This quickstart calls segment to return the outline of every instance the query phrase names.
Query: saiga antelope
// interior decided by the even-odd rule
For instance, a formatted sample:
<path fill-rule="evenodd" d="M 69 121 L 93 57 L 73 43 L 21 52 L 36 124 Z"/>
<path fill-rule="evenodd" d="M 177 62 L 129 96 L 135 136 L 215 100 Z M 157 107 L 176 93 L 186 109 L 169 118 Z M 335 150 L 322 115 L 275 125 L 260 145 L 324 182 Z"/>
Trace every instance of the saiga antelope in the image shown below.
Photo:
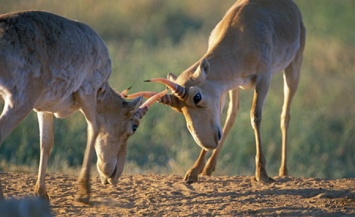
<path fill-rule="evenodd" d="M 282 147 L 282 157 L 279 176 L 287 175 L 286 158 L 287 129 L 289 125 L 291 101 L 296 91 L 299 82 L 303 51 L 305 46 L 305 38 L 306 32 L 299 9 L 292 0 L 240 0 L 233 5 L 213 30 L 209 38 L 208 50 L 203 57 L 177 77 L 168 73 L 168 79 L 160 78 L 150 79 L 150 81 L 163 83 L 172 90 L 174 94 L 169 94 L 161 98 L 161 102 L 184 114 L 189 131 L 198 145 L 202 147 L 200 155 L 193 167 L 186 173 L 185 180 L 191 182 L 197 181 L 199 173 L 210 175 L 215 170 L 217 158 L 225 140 L 235 120 L 239 106 L 239 90 L 253 88 L 254 96 L 250 113 L 252 127 L 255 133 L 256 151 L 255 161 L 256 165 L 255 177 L 257 181 L 271 181 L 265 168 L 266 162 L 263 152 L 260 131 L 263 105 L 267 94 L 272 76 L 279 71 L 284 70 L 284 102 L 281 115 Z M 230 101 L 222 136 L 220 125 L 220 117 L 227 92 L 229 95 Z M 215 150 L 205 165 L 206 152 L 209 148 Z"/>
<path fill-rule="evenodd" d="M 142 96 L 128 102 L 112 89 L 108 82 L 111 71 L 111 63 L 108 50 L 102 39 L 89 26 L 50 13 L 38 11 L 29 11 L 0 15 L 0 98 L 5 103 L 0 119 L 0 144 L 4 141 L 8 134 L 33 110 L 37 111 L 40 133 L 40 160 L 38 178 L 35 188 L 35 194 L 49 200 L 45 185 L 45 174 L 48 158 L 54 141 L 53 124 L 54 116 L 58 118 L 65 118 L 80 109 L 87 121 L 87 143 L 83 163 L 78 180 L 79 184 L 78 200 L 86 203 L 89 202 L 90 190 L 89 180 L 91 160 L 95 149 L 98 158 L 97 166 L 102 183 L 116 183 L 123 170 L 126 157 L 126 146 L 127 140 L 137 129 L 140 121 L 150 105 L 165 93 L 159 94 L 148 100 L 142 105 Z"/>

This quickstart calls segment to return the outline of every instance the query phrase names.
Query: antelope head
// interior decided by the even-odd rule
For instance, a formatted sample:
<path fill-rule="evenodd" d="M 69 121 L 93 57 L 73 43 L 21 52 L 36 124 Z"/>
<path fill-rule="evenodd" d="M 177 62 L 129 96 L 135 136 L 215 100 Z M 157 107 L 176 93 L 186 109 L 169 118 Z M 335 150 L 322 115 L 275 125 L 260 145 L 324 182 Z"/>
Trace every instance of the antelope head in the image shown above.
<path fill-rule="evenodd" d="M 98 92 L 97 112 L 99 132 L 96 139 L 95 146 L 97 157 L 97 168 L 99 172 L 102 184 L 116 184 L 123 171 L 126 158 L 126 147 L 128 138 L 133 135 L 139 126 L 141 120 L 153 103 L 166 94 L 168 90 L 162 92 L 154 95 L 142 104 L 143 97 L 141 96 L 129 101 L 124 100 L 121 95 L 117 93 L 107 85 L 102 87 Z"/>
<path fill-rule="evenodd" d="M 217 147 L 222 136 L 220 124 L 220 100 L 221 92 L 214 83 L 206 79 L 210 68 L 209 62 L 205 59 L 202 60 L 181 74 L 177 77 L 170 73 L 168 75 L 168 79 L 160 78 L 155 78 L 145 81 L 150 82 L 158 82 L 167 86 L 174 93 L 166 95 L 160 99 L 161 103 L 171 106 L 175 110 L 182 113 L 186 120 L 187 127 L 197 144 L 204 149 L 213 149 Z"/>

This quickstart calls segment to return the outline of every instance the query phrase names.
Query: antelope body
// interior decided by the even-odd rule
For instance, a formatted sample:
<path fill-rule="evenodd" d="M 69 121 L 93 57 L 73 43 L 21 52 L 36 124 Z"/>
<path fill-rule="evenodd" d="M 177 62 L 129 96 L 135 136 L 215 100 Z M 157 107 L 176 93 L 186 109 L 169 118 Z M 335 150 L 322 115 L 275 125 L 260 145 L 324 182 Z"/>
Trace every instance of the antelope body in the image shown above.
<path fill-rule="evenodd" d="M 38 179 L 35 188 L 35 194 L 48 199 L 45 184 L 45 174 L 48 158 L 54 141 L 53 124 L 54 115 L 58 118 L 65 118 L 77 110 L 83 113 L 87 122 L 87 143 L 82 168 L 78 179 L 79 183 L 78 200 L 84 202 L 89 202 L 90 190 L 89 184 L 91 159 L 95 149 L 98 158 L 97 166 L 102 182 L 115 184 L 123 171 L 126 155 L 126 144 L 128 137 L 134 133 L 138 126 L 149 105 L 145 103 L 140 108 L 142 96 L 128 102 L 112 89 L 108 83 L 108 79 L 111 73 L 111 63 L 108 50 L 102 39 L 89 26 L 50 13 L 38 11 L 26 11 L 0 15 L 0 97 L 4 102 L 4 107 L 0 119 L 0 144 L 4 141 L 8 134 L 33 110 L 37 111 L 40 131 L 40 161 Z"/>
<path fill-rule="evenodd" d="M 182 112 L 186 120 L 187 127 L 197 144 L 203 148 L 195 164 L 186 174 L 185 181 L 190 182 L 197 181 L 199 173 L 210 175 L 215 169 L 217 158 L 230 129 L 233 125 L 239 108 L 239 90 L 254 88 L 254 96 L 250 113 L 252 127 L 255 133 L 256 149 L 256 155 L 255 159 L 256 165 L 255 177 L 257 181 L 271 181 L 265 169 L 266 161 L 262 149 L 262 142 L 260 132 L 263 105 L 267 94 L 272 76 L 279 71 L 284 70 L 284 103 L 281 116 L 282 146 L 282 159 L 279 176 L 287 175 L 286 154 L 287 130 L 290 118 L 290 105 L 299 83 L 300 71 L 305 43 L 305 30 L 300 12 L 295 3 L 291 0 L 240 0 L 233 5 L 213 30 L 209 38 L 208 50 L 203 57 L 177 77 L 168 73 L 168 79 L 158 78 L 150 79 L 150 81 L 163 83 L 173 90 L 173 94 L 168 94 L 159 100 L 163 103 L 169 105 L 175 110 Z M 220 118 L 226 96 L 229 92 L 230 101 L 222 136 L 220 124 Z M 205 164 L 206 152 L 210 149 L 215 149 L 207 164 Z"/>

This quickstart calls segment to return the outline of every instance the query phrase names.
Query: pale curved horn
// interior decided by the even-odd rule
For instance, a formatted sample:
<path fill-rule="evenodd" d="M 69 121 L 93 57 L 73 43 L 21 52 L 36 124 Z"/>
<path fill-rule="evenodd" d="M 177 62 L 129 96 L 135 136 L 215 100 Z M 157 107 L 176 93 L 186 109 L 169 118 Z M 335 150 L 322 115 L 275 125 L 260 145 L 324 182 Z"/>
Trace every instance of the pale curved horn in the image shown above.
<path fill-rule="evenodd" d="M 137 97 L 143 96 L 145 98 L 149 98 L 157 94 L 158 94 L 158 92 L 150 91 L 141 91 L 127 95 L 121 96 L 127 99 L 133 99 Z M 157 101 L 159 102 L 166 105 L 170 105 L 172 101 L 171 97 L 173 96 L 169 94 L 167 94 L 163 96 Z"/>
<path fill-rule="evenodd" d="M 167 89 L 163 91 L 156 94 L 151 97 L 146 101 L 135 111 L 134 115 L 138 117 L 140 119 L 144 118 L 143 117 L 151 106 L 155 102 L 159 100 L 159 99 L 167 94 L 168 90 Z"/>
<path fill-rule="evenodd" d="M 141 91 L 127 95 L 127 92 L 124 96 L 124 98 L 128 99 L 132 99 L 137 97 L 142 96 L 145 98 L 149 98 L 157 94 L 157 92 L 151 91 Z"/>
<path fill-rule="evenodd" d="M 156 82 L 161 83 L 165 85 L 175 93 L 180 99 L 184 99 L 187 94 L 187 92 L 186 88 L 174 82 L 164 78 L 151 78 L 153 79 L 145 80 L 145 82 Z"/>
<path fill-rule="evenodd" d="M 128 92 L 132 87 L 133 86 L 131 86 L 127 88 L 120 93 L 120 95 L 122 98 L 126 98 L 128 97 L 126 97 Z M 128 98 L 130 99 L 131 99 L 133 98 Z"/>

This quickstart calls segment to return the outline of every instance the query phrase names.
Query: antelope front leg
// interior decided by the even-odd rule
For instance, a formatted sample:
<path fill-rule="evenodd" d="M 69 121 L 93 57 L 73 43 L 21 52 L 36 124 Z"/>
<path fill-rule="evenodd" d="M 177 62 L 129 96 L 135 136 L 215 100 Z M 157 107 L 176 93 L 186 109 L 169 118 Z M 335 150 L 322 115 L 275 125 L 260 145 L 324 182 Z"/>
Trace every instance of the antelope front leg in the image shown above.
<path fill-rule="evenodd" d="M 90 178 L 91 162 L 93 157 L 95 141 L 98 134 L 98 130 L 96 116 L 96 93 L 91 95 L 86 95 L 83 91 L 79 90 L 77 95 L 82 111 L 85 116 L 87 123 L 87 143 L 84 156 L 82 167 L 78 178 L 79 188 L 78 193 L 76 199 L 80 202 L 87 204 L 90 202 Z"/>
<path fill-rule="evenodd" d="M 219 154 L 222 149 L 224 143 L 231 129 L 235 122 L 236 118 L 239 108 L 239 88 L 232 90 L 229 93 L 229 98 L 230 98 L 225 125 L 224 125 L 222 138 L 217 148 L 218 149 L 213 150 L 213 152 L 211 156 L 208 160 L 206 165 L 202 173 L 203 175 L 207 175 L 210 176 L 215 170 Z"/>
<path fill-rule="evenodd" d="M 94 151 L 94 144 L 97 133 L 91 125 L 92 124 L 88 124 L 87 135 L 88 133 L 88 139 L 86 147 L 85 152 L 84 158 L 82 166 L 78 179 L 79 186 L 79 190 L 77 196 L 77 200 L 86 204 L 88 204 L 90 200 L 90 177 L 91 161 L 93 157 Z"/>
<path fill-rule="evenodd" d="M 94 150 L 93 145 L 88 141 L 85 152 L 85 154 L 82 167 L 78 178 L 79 188 L 77 196 L 77 200 L 86 204 L 88 204 L 90 200 L 90 167 L 91 169 L 90 164 Z M 93 130 L 88 130 L 88 133 L 88 134 L 91 134 L 90 137 L 94 134 L 91 132 L 89 133 L 89 131 Z"/>
<path fill-rule="evenodd" d="M 52 147 L 54 142 L 53 121 L 53 114 L 49 113 L 39 112 L 37 114 L 38 118 L 40 134 L 40 161 L 39 165 L 38 178 L 34 189 L 35 195 L 40 197 L 48 201 L 49 201 L 49 197 L 47 193 L 45 183 L 45 179 L 47 163 Z"/>
<path fill-rule="evenodd" d="M 268 74 L 257 77 L 256 79 L 254 95 L 252 106 L 250 114 L 251 118 L 251 123 L 254 130 L 256 146 L 256 152 L 255 161 L 256 165 L 255 178 L 257 181 L 268 182 L 273 181 L 268 175 L 265 168 L 266 162 L 262 149 L 262 144 L 261 139 L 260 128 L 262 117 L 262 112 L 263 106 L 269 87 L 271 76 Z"/>
<path fill-rule="evenodd" d="M 206 151 L 203 149 L 202 148 L 199 156 L 195 163 L 187 172 L 184 178 L 184 181 L 190 184 L 198 181 L 198 173 L 199 175 L 202 171 L 205 165 L 205 160 L 207 151 Z"/>
<path fill-rule="evenodd" d="M 1 183 L 1 179 L 0 181 L 0 202 L 4 200 L 5 198 L 3 194 L 2 186 Z"/>

